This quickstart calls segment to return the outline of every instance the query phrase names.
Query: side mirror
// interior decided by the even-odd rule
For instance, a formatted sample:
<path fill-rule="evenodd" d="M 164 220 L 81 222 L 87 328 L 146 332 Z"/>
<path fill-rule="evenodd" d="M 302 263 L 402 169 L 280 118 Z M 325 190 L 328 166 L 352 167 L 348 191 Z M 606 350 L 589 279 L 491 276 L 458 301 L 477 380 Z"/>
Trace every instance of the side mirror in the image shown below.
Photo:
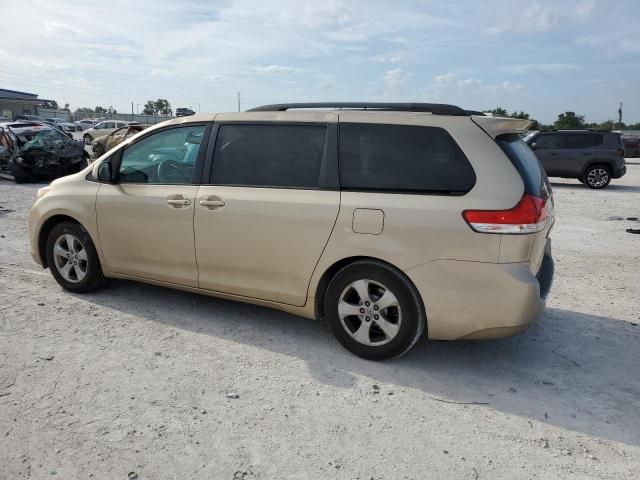
<path fill-rule="evenodd" d="M 529 145 L 529 146 L 531 150 L 535 150 L 537 147 L 537 146 L 536 142 L 534 142 Z"/>
<path fill-rule="evenodd" d="M 113 168 L 111 162 L 107 161 L 105 162 L 101 162 L 98 168 L 97 175 L 98 181 L 106 183 L 113 183 L 114 181 Z"/>

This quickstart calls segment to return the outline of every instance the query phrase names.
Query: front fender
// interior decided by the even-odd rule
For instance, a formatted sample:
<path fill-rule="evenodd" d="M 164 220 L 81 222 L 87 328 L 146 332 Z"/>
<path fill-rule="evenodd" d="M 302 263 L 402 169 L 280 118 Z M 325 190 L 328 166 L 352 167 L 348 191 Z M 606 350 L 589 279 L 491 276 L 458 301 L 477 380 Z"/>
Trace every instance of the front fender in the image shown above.
<path fill-rule="evenodd" d="M 46 240 L 46 235 L 56 222 L 72 219 L 79 223 L 86 229 L 93 241 L 99 256 L 101 263 L 105 263 L 99 241 L 96 213 L 96 198 L 101 184 L 85 180 L 86 173 L 84 170 L 78 173 L 64 177 L 52 183 L 50 192 L 36 200 L 29 213 L 29 234 L 32 256 L 35 262 L 46 267 L 46 260 L 43 256 L 42 242 Z"/>

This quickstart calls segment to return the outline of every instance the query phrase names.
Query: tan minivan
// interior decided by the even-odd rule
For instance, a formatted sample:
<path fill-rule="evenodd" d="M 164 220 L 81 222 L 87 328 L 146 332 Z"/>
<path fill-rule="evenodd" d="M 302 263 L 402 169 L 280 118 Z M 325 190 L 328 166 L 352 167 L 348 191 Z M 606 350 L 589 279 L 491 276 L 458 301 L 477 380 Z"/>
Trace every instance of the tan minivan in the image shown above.
<path fill-rule="evenodd" d="M 341 344 L 357 355 L 374 360 L 395 357 L 408 351 L 421 336 L 442 340 L 495 338 L 519 333 L 540 314 L 554 274 L 549 236 L 554 220 L 553 199 L 545 172 L 520 136 L 529 121 L 488 117 L 443 104 L 324 103 L 269 105 L 245 112 L 183 117 L 156 125 L 122 143 L 82 171 L 57 180 L 39 191 L 30 215 L 30 236 L 34 261 L 49 269 L 62 288 L 75 292 L 88 292 L 100 286 L 106 277 L 129 279 L 277 308 L 308 318 L 324 318 Z"/>

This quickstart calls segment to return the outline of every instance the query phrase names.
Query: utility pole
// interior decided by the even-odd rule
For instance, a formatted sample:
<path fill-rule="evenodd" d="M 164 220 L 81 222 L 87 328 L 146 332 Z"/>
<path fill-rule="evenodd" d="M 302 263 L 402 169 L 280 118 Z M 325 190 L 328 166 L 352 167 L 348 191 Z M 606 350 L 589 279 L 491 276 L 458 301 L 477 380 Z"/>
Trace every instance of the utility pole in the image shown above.
<path fill-rule="evenodd" d="M 131 110 L 132 120 L 134 120 L 134 106 L 133 108 L 134 103 L 132 100 L 131 105 Z"/>
<path fill-rule="evenodd" d="M 202 112 L 201 111 L 200 107 L 200 103 L 198 103 L 198 113 Z"/>
<path fill-rule="evenodd" d="M 238 111 L 239 113 L 241 110 L 241 98 L 239 90 L 237 93 L 237 97 Z"/>
<path fill-rule="evenodd" d="M 618 116 L 618 130 L 622 130 L 622 109 L 623 103 L 621 102 L 619 103 Z"/>

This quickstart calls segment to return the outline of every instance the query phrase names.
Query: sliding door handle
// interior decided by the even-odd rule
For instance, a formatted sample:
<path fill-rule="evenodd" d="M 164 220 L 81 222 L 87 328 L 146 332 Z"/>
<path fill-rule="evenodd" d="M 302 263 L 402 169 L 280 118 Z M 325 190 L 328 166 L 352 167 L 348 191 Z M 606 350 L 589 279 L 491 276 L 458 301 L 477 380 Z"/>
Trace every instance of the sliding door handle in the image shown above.
<path fill-rule="evenodd" d="M 203 199 L 198 203 L 202 206 L 209 208 L 217 208 L 225 206 L 225 202 L 223 200 L 219 199 Z"/>

